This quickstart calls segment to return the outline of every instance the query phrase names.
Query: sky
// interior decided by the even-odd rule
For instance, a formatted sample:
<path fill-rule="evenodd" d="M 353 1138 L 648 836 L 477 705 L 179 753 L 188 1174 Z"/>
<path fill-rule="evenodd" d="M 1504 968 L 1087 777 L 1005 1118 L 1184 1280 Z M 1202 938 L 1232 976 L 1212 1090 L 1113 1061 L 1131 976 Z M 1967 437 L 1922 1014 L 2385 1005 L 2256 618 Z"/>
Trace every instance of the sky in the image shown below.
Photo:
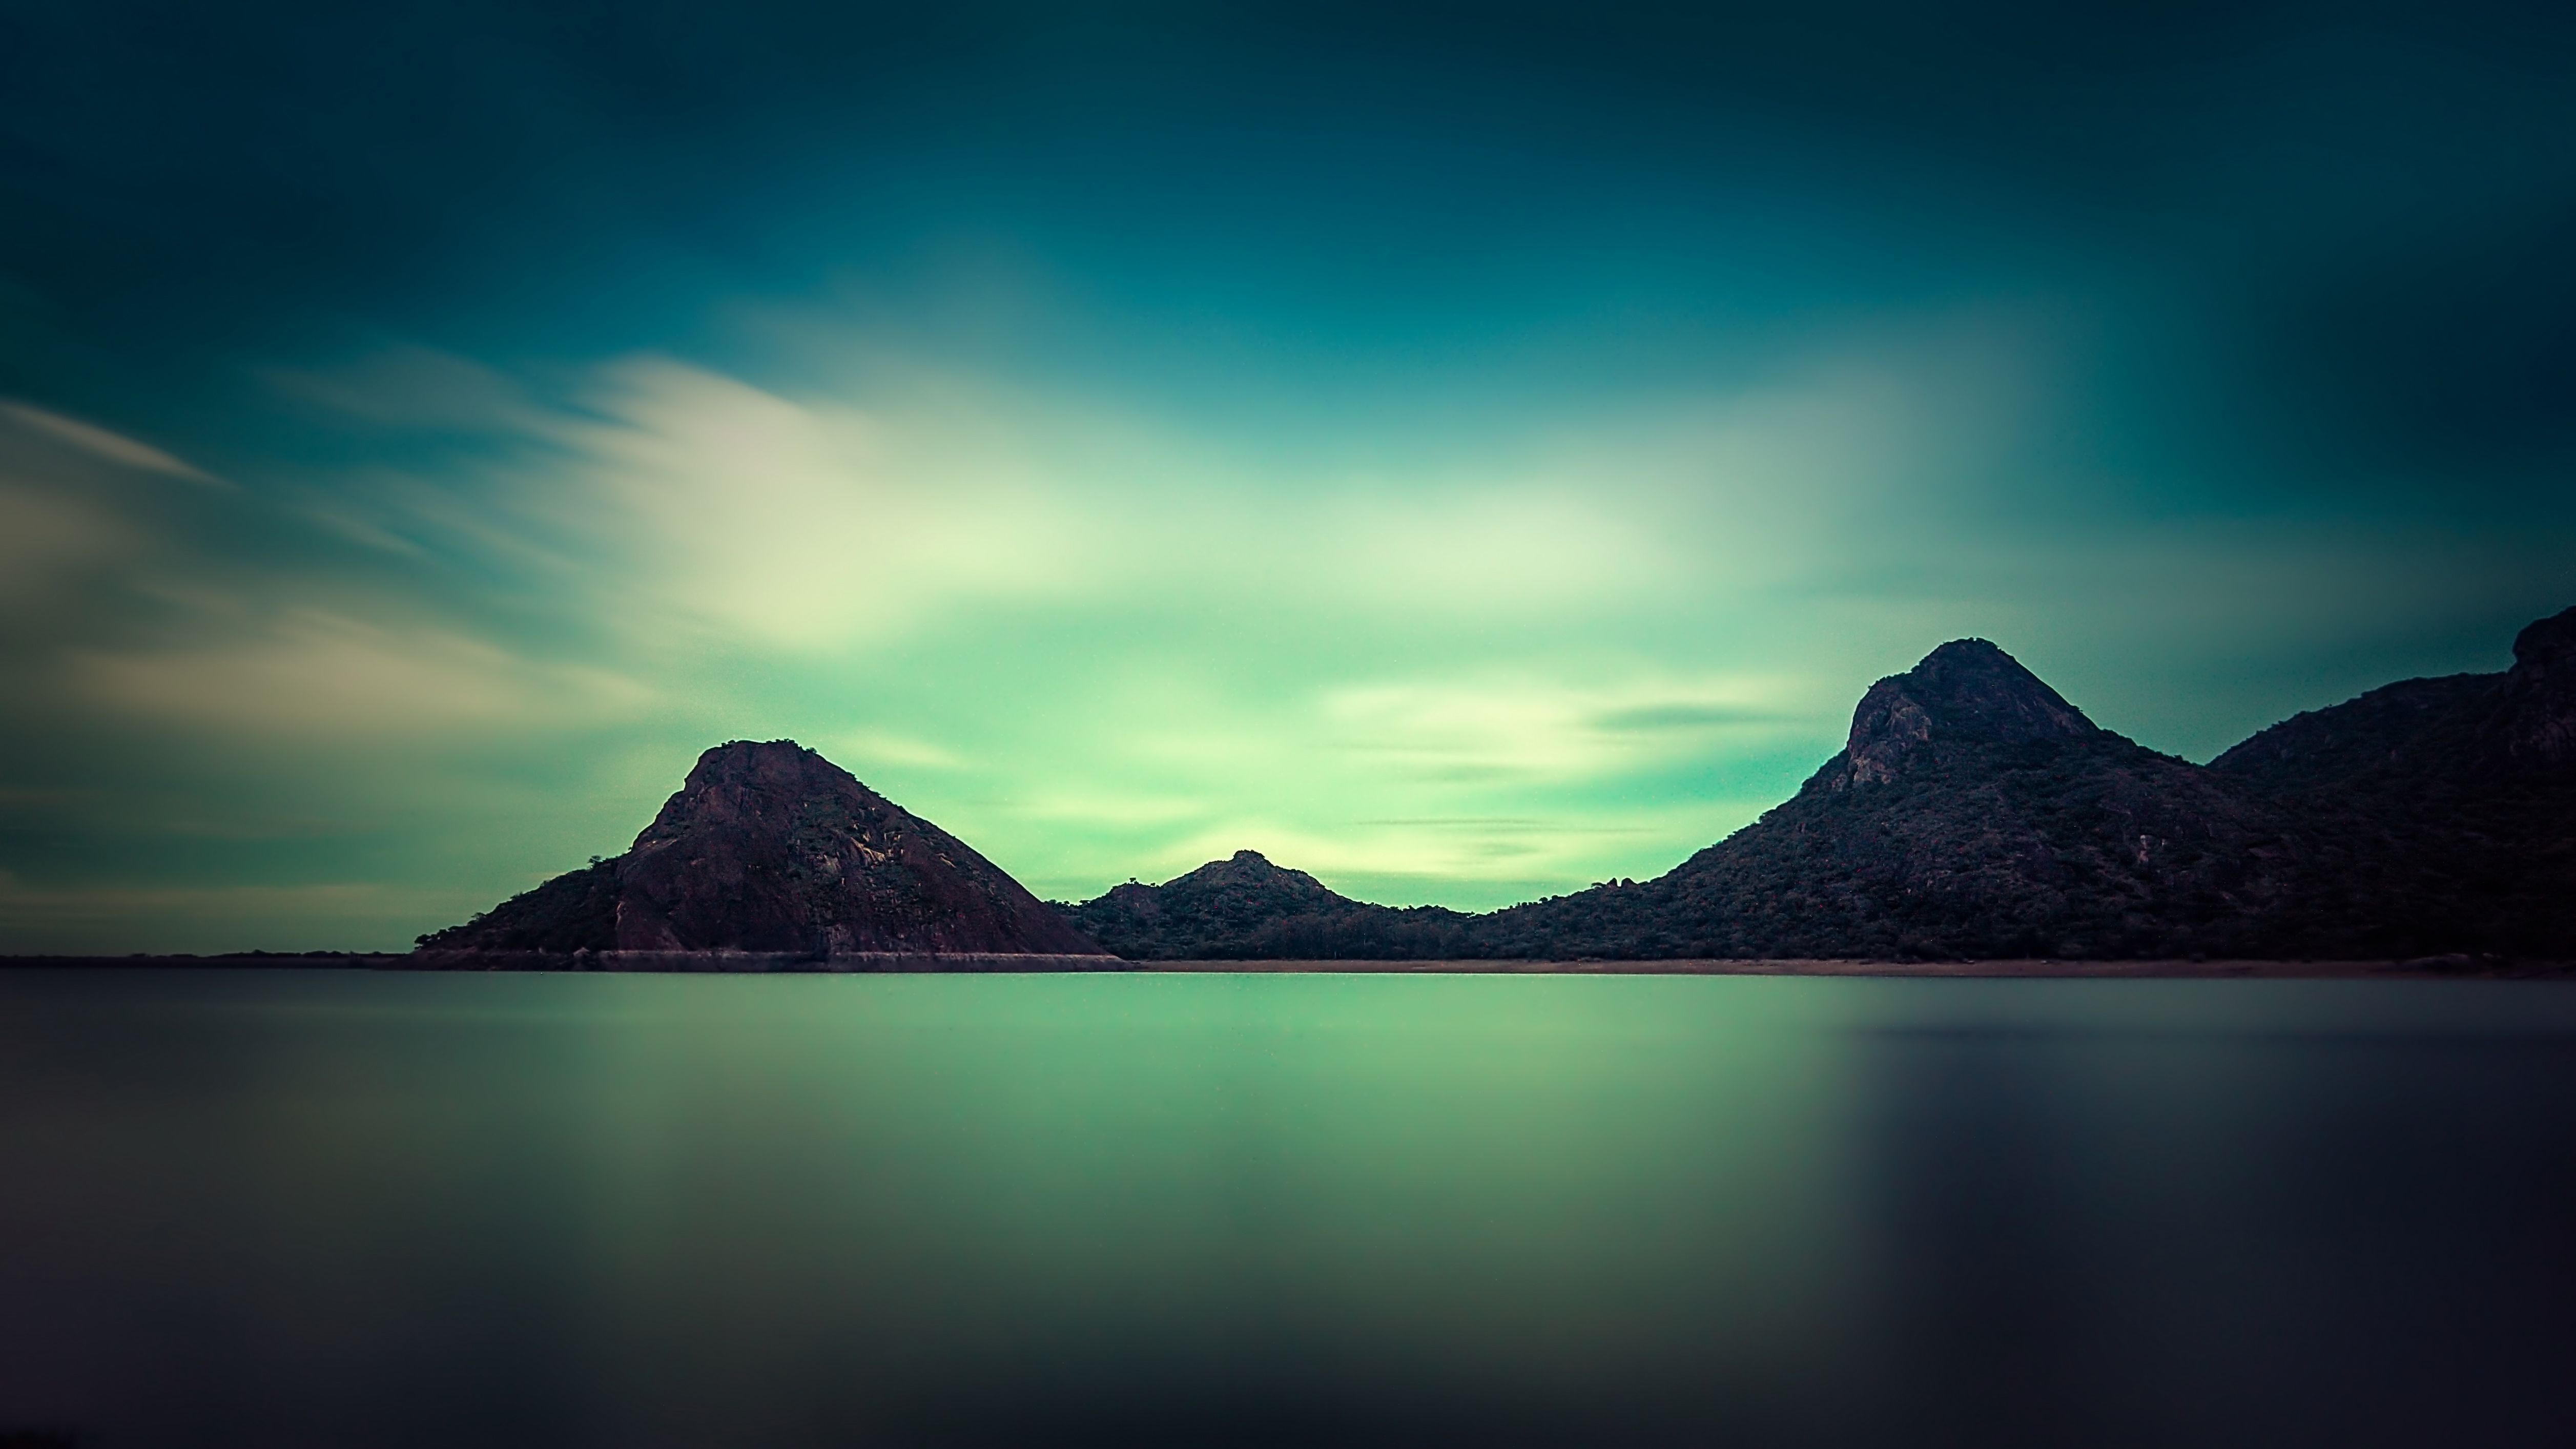
<path fill-rule="evenodd" d="M 2107 727 L 2195 761 L 2278 719 L 2404 676 L 2505 668 L 2514 629 L 2576 598 L 2576 9 L 2463 5 L 1426 5 L 130 4 L 18 0 L 0 56 L 0 952 L 388 949 L 630 841 L 709 744 L 794 737 L 1057 900 L 1254 848 L 1362 899 L 1480 909 L 1665 870 L 1776 804 L 1838 747 L 1860 692 L 1950 637 L 1992 638 Z"/>

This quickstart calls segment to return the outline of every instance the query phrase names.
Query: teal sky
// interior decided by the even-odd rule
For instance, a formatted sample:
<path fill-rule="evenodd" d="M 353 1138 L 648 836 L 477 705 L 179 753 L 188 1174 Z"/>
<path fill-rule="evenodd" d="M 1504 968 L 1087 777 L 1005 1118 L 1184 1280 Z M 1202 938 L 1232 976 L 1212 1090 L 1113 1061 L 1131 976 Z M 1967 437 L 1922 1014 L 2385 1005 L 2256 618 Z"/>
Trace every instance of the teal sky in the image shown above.
<path fill-rule="evenodd" d="M 1481 908 L 1666 869 L 1783 798 L 1836 747 L 1861 690 L 1952 636 L 1993 638 L 2110 728 L 2197 760 L 2276 719 L 2405 675 L 2503 667 L 2517 625 L 2576 602 L 2576 30 L 2538 8 L 1835 6 L 1674 14 L 1523 7 L 1197 8 L 227 7 L 35 4 L 0 68 L 0 951 L 388 948 L 630 840 L 703 747 L 730 738 L 798 738 L 1058 899 L 1254 847 L 1364 899 Z"/>

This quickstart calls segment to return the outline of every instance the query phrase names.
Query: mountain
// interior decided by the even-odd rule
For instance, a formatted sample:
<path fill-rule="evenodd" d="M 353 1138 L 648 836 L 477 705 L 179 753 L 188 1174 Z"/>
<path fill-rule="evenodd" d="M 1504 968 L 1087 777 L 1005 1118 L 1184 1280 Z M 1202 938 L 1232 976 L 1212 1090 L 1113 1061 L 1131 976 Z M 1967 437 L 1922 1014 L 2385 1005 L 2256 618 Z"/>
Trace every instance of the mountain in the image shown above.
<path fill-rule="evenodd" d="M 708 750 L 625 854 L 555 878 L 461 925 L 421 937 L 423 949 L 568 952 L 582 950 L 701 951 L 1099 954 L 1100 947 L 1059 914 L 956 838 L 878 795 L 812 750 L 784 741 L 727 743 Z"/>
<path fill-rule="evenodd" d="M 1456 955 L 1467 943 L 1462 931 L 1474 917 L 1435 907 L 1395 908 L 1358 902 L 1336 894 L 1305 872 L 1278 868 L 1257 852 L 1245 850 L 1157 886 L 1128 881 L 1091 901 L 1063 907 L 1080 928 L 1110 950 L 1128 959 L 1438 959 Z"/>
<path fill-rule="evenodd" d="M 2101 728 L 1991 642 L 1965 639 L 1940 646 L 1909 672 L 1877 681 L 1857 707 L 1846 745 L 1781 806 L 1655 881 L 1606 887 L 1497 913 L 1487 935 L 1500 954 L 1773 957 L 2179 956 L 2283 950 L 2276 918 L 2321 863 L 2296 813 L 2236 783 Z"/>
<path fill-rule="evenodd" d="M 2098 725 L 1991 642 L 1970 639 L 1941 645 L 1911 670 L 1876 682 L 1857 705 L 1846 744 L 1788 801 L 1654 881 L 1619 881 L 1481 916 L 1398 912 L 1353 901 L 1247 853 L 1156 887 L 1132 884 L 1069 910 L 1122 955 L 1145 957 L 1309 955 L 1550 959 L 1693 957 L 2379 957 L 2474 951 L 2576 955 L 2576 608 L 2522 630 L 2510 672 L 2407 681 L 2270 727 L 2203 766 L 2155 752 Z"/>
<path fill-rule="evenodd" d="M 1097 954 L 1103 945 L 1128 959 L 1314 959 L 1772 957 L 2383 957 L 2465 952 L 2576 956 L 2576 608 L 2521 630 L 2507 672 L 2403 681 L 2271 726 L 2201 766 L 2148 749 L 2097 724 L 1990 641 L 1955 640 L 1866 691 L 1842 748 L 1787 801 L 1654 881 L 1621 881 L 1484 915 L 1358 902 L 1247 850 L 1156 886 L 1130 881 L 1091 901 L 1051 908 L 958 841 L 793 742 L 732 743 L 709 750 L 627 853 L 551 880 L 462 925 L 420 938 L 426 950 L 575 952 L 581 950 Z"/>
<path fill-rule="evenodd" d="M 2576 953 L 2576 608 L 2526 626 L 2514 640 L 2514 666 L 2504 673 L 2406 681 L 2272 726 L 2217 757 L 2211 769 L 2290 803 L 2351 842 L 2342 889 L 2353 917 L 2373 940 L 2393 951 L 2491 951 L 2512 954 Z"/>

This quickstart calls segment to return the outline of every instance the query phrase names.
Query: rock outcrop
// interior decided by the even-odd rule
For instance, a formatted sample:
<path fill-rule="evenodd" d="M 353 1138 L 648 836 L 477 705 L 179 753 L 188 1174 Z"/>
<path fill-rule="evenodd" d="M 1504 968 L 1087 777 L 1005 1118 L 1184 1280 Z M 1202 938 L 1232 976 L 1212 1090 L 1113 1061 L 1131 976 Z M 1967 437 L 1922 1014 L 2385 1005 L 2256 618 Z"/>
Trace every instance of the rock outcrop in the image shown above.
<path fill-rule="evenodd" d="M 2507 673 L 2499 709 L 2500 741 L 2509 757 L 2559 772 L 2576 766 L 2576 608 L 2571 608 L 2520 630 L 2514 644 L 2515 666 Z"/>
<path fill-rule="evenodd" d="M 1098 955 L 1101 949 L 1063 916 L 956 838 L 888 801 L 821 756 L 790 741 L 730 743 L 708 750 L 626 853 L 553 879 L 462 925 L 420 938 L 423 950 L 801 953 L 819 958 L 856 953 Z"/>

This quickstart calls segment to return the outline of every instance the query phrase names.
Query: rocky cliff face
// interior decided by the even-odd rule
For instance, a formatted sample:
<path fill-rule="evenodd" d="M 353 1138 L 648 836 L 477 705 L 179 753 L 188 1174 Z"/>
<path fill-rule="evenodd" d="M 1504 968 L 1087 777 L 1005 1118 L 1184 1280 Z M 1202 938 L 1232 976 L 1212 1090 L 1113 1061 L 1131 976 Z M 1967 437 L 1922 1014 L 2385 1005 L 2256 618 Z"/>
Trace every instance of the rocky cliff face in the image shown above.
<path fill-rule="evenodd" d="M 2511 759 L 2553 772 L 2576 768 L 2576 607 L 2522 629 L 2514 643 L 2515 666 L 2508 672 L 2499 705 L 2500 741 Z"/>
<path fill-rule="evenodd" d="M 574 950 L 980 953 L 1094 954 L 1100 949 L 1064 917 L 954 837 L 878 795 L 821 756 L 790 741 L 730 743 L 708 750 L 625 855 L 549 881 L 475 920 L 421 939 L 425 949 Z"/>

